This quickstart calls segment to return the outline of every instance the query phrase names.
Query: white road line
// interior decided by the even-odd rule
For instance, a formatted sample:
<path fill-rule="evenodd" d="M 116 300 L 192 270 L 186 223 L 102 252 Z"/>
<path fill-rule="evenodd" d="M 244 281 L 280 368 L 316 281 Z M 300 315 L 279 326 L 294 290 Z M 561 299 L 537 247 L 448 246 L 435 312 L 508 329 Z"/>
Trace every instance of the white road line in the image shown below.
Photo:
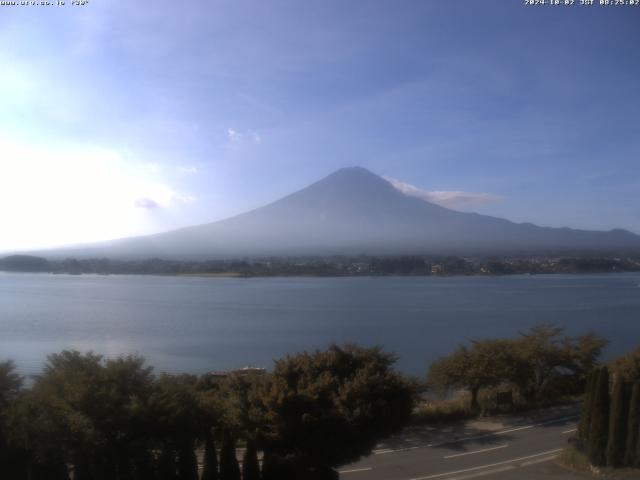
<path fill-rule="evenodd" d="M 415 477 L 410 480 L 425 480 L 447 476 L 490 468 L 493 467 L 521 461 L 526 460 L 533 458 L 556 453 L 561 451 L 563 449 L 554 449 L 556 450 L 547 451 L 527 456 L 509 460 L 499 462 L 491 464 L 483 465 L 455 471 L 447 472 L 420 477 Z"/>
<path fill-rule="evenodd" d="M 488 448 L 474 451 L 461 453 L 445 456 L 443 458 L 447 459 L 459 457 L 474 454 L 486 452 L 504 448 L 508 447 L 510 445 L 505 444 L 504 445 L 500 445 L 495 447 Z"/>
<path fill-rule="evenodd" d="M 449 478 L 448 480 L 466 480 L 470 479 L 494 474 L 515 469 L 515 466 L 506 466 L 500 468 L 479 472 L 472 474 Z"/>
<path fill-rule="evenodd" d="M 555 459 L 558 458 L 558 455 L 553 455 L 551 456 L 542 458 L 521 463 L 520 466 L 523 467 L 533 465 L 540 463 L 547 462 Z"/>
<path fill-rule="evenodd" d="M 560 432 L 563 434 L 567 434 L 572 433 L 577 431 L 577 428 L 575 428 L 568 430 Z"/>
<path fill-rule="evenodd" d="M 362 468 L 352 469 L 346 470 L 342 470 L 337 473 L 341 474 L 355 473 L 359 472 L 370 471 L 374 468 L 370 467 L 364 467 Z"/>
<path fill-rule="evenodd" d="M 570 416 L 553 419 L 535 424 L 520 427 L 516 427 L 500 431 L 488 433 L 476 436 L 464 437 L 435 444 L 431 444 L 394 449 L 384 449 L 374 450 L 372 453 L 376 455 L 408 451 L 423 448 L 440 447 L 446 445 L 471 441 L 515 432 L 555 423 L 559 423 L 565 421 L 579 418 L 579 414 Z"/>
<path fill-rule="evenodd" d="M 403 452 L 414 450 L 422 448 L 428 448 L 434 446 L 431 444 L 427 444 L 429 445 L 417 446 L 408 447 L 397 449 L 390 449 L 374 450 L 373 453 L 375 455 Z"/>

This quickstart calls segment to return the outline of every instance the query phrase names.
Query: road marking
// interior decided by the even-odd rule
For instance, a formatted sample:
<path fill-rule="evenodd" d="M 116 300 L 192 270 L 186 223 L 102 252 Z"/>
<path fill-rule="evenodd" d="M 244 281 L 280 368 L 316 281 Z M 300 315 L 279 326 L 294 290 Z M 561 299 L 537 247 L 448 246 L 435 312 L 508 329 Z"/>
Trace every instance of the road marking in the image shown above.
<path fill-rule="evenodd" d="M 355 473 L 359 472 L 370 471 L 374 468 L 370 467 L 364 467 L 362 468 L 352 469 L 346 470 L 342 470 L 337 473 L 341 474 Z"/>
<path fill-rule="evenodd" d="M 466 469 L 448 472 L 413 478 L 410 480 L 425 480 L 464 473 L 469 472 L 485 469 L 510 463 L 518 462 L 523 460 L 527 460 L 533 458 L 556 453 L 561 451 L 563 449 L 556 449 L 518 458 L 480 466 L 468 468 Z"/>
<path fill-rule="evenodd" d="M 542 458 L 521 463 L 520 466 L 523 467 L 545 462 L 553 460 L 559 457 L 557 456 L 559 455 L 553 455 L 551 456 Z"/>
<path fill-rule="evenodd" d="M 443 458 L 447 459 L 459 457 L 474 454 L 486 452 L 504 448 L 508 447 L 510 445 L 505 444 L 494 447 L 468 452 L 461 453 L 445 456 Z"/>
<path fill-rule="evenodd" d="M 575 428 L 568 430 L 560 432 L 563 434 L 567 434 L 572 433 L 577 431 L 577 428 Z"/>
<path fill-rule="evenodd" d="M 406 447 L 398 449 L 388 449 L 374 450 L 372 454 L 377 455 L 391 453 L 404 452 L 418 449 L 423 448 L 428 448 L 434 446 L 431 444 L 427 444 L 429 445 L 418 446 Z"/>
<path fill-rule="evenodd" d="M 483 472 L 479 472 L 472 474 L 449 478 L 448 480 L 466 480 L 479 477 L 500 473 L 506 471 L 512 470 L 516 468 L 515 466 L 505 466 L 497 469 L 489 470 Z"/>
<path fill-rule="evenodd" d="M 453 440 L 449 440 L 441 443 L 407 447 L 396 449 L 379 449 L 372 452 L 375 455 L 402 452 L 423 448 L 439 447 L 459 443 L 482 439 L 494 436 L 507 434 L 546 425 L 570 420 L 579 418 L 579 415 L 573 415 L 571 416 L 563 417 L 549 420 L 535 424 L 512 428 L 496 432 L 491 432 L 484 434 L 475 436 L 465 437 Z"/>

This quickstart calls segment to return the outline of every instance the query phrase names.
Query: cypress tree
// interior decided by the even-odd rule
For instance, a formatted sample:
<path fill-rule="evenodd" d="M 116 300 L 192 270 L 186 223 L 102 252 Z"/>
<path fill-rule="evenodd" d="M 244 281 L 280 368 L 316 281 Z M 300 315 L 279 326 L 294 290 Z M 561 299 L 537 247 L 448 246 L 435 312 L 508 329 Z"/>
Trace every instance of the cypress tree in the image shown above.
<path fill-rule="evenodd" d="M 605 366 L 599 370 L 596 387 L 592 402 L 591 423 L 589 428 L 588 449 L 588 458 L 593 465 L 600 466 L 604 466 L 606 462 L 606 454 L 608 435 L 609 413 L 609 375 L 608 368 Z"/>
<path fill-rule="evenodd" d="M 23 478 L 26 480 L 69 480 L 69 471 L 66 462 L 59 460 L 61 459 L 45 458 L 37 462 L 32 464 L 28 474 L 26 476 L 6 477 L 19 479 Z M 83 475 L 81 471 L 79 475 Z"/>
<path fill-rule="evenodd" d="M 133 464 L 130 453 L 127 448 L 121 445 L 117 450 L 117 480 L 133 480 Z"/>
<path fill-rule="evenodd" d="M 76 459 L 74 463 L 73 476 L 74 480 L 91 480 L 92 475 L 91 470 L 90 462 L 81 454 L 76 454 Z"/>
<path fill-rule="evenodd" d="M 138 446 L 133 453 L 133 462 L 134 478 L 137 480 L 156 480 L 157 476 L 155 470 L 154 459 L 149 449 L 145 446 Z"/>
<path fill-rule="evenodd" d="M 607 465 L 614 467 L 621 467 L 624 462 L 627 432 L 629 398 L 627 385 L 619 373 L 615 378 L 614 383 L 609 424 L 609 435 L 607 449 Z"/>
<path fill-rule="evenodd" d="M 242 471 L 243 475 L 243 480 L 260 480 L 260 473 L 259 464 L 257 456 L 257 450 L 253 441 L 248 441 L 247 446 L 243 458 L 243 467 Z"/>
<path fill-rule="evenodd" d="M 158 460 L 158 480 L 176 480 L 176 464 L 175 453 L 172 449 L 167 446 L 165 446 L 162 451 Z"/>
<path fill-rule="evenodd" d="M 178 480 L 198 480 L 197 457 L 196 459 L 195 453 L 191 445 L 187 443 L 181 446 L 178 456 Z"/>
<path fill-rule="evenodd" d="M 640 464 L 638 454 L 640 430 L 640 382 L 635 382 L 633 386 L 630 402 L 627 432 L 627 437 L 625 457 L 624 462 L 625 466 L 635 467 Z"/>
<path fill-rule="evenodd" d="M 237 460 L 234 440 L 229 433 L 225 431 L 223 434 L 222 446 L 220 456 L 220 480 L 241 480 L 241 475 L 239 465 Z"/>
<path fill-rule="evenodd" d="M 293 470 L 292 466 L 279 456 L 268 451 L 263 451 L 262 470 L 262 480 L 297 480 L 301 477 L 296 475 L 296 474 Z"/>
<path fill-rule="evenodd" d="M 277 469 L 276 460 L 273 454 L 268 451 L 263 451 L 262 466 L 261 472 L 262 480 L 278 480 L 278 474 Z"/>
<path fill-rule="evenodd" d="M 578 434 L 581 439 L 585 441 L 588 439 L 593 405 L 594 392 L 597 382 L 598 370 L 593 369 L 588 375 L 587 379 L 581 418 L 578 428 Z"/>
<path fill-rule="evenodd" d="M 218 469 L 218 464 L 214 436 L 210 429 L 206 434 L 205 441 L 204 463 L 201 480 L 219 480 Z"/>

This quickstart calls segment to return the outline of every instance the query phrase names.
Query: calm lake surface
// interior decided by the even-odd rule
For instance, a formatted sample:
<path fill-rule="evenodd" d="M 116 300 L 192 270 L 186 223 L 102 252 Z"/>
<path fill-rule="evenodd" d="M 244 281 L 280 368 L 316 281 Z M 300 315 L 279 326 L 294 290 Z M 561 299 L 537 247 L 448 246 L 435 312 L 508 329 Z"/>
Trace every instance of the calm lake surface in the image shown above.
<path fill-rule="evenodd" d="M 397 366 L 401 371 L 422 376 L 431 360 L 450 352 L 458 343 L 482 337 L 511 336 L 539 322 L 552 322 L 565 326 L 570 334 L 579 334 L 591 329 L 611 340 L 606 352 L 608 358 L 640 345 L 640 274 L 507 276 L 434 278 L 426 277 L 330 278 L 218 278 L 18 274 L 0 273 L 0 359 L 13 358 L 22 374 L 38 373 L 47 354 L 69 348 L 94 351 L 109 356 L 132 353 L 143 354 L 158 371 L 198 373 L 252 365 L 270 368 L 273 359 L 288 353 L 324 347 L 333 342 L 354 342 L 368 346 L 378 344 L 400 356 Z"/>

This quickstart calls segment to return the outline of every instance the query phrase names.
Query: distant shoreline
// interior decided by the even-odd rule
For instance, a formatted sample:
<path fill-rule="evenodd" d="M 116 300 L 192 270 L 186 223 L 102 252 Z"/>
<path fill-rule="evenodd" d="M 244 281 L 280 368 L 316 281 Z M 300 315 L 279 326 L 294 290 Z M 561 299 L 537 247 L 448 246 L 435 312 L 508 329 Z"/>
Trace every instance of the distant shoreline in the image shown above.
<path fill-rule="evenodd" d="M 385 256 L 283 257 L 250 258 L 218 260 L 164 260 L 160 258 L 151 258 L 136 260 L 116 260 L 101 258 L 51 260 L 41 257 L 25 255 L 12 255 L 0 259 L 0 271 L 64 274 L 94 274 L 113 275 L 130 274 L 217 278 L 272 277 L 319 277 L 434 276 L 438 277 L 461 276 L 485 276 L 629 272 L 640 271 L 640 256 L 577 256 L 555 257 L 544 256 L 514 257 L 473 257 L 408 255 L 400 256 Z"/>
<path fill-rule="evenodd" d="M 238 279 L 293 278 L 436 278 L 443 279 L 450 278 L 473 277 L 486 278 L 540 276 L 585 276 L 627 274 L 640 273 L 640 270 L 628 271 L 600 271 L 578 272 L 555 272 L 533 273 L 513 273 L 493 274 L 481 273 L 459 274 L 440 274 L 436 275 L 420 274 L 269 274 L 243 274 L 235 272 L 207 273 L 164 274 L 160 273 L 95 273 L 91 272 L 83 273 L 55 272 L 36 272 L 0 270 L 0 274 L 36 274 L 52 276 L 69 276 L 78 277 L 82 276 L 97 277 L 107 277 L 111 276 L 122 277 L 132 276 L 149 277 L 201 278 L 206 279 L 227 279 L 231 278 Z"/>

